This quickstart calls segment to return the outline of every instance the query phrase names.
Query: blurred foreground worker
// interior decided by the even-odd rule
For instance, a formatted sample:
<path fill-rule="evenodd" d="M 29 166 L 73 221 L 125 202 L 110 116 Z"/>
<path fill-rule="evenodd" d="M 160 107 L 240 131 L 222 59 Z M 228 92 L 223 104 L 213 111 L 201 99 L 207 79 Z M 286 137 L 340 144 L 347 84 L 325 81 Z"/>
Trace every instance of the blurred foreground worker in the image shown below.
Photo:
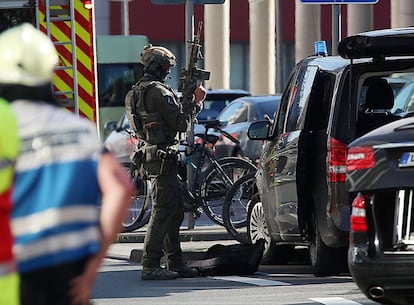
<path fill-rule="evenodd" d="M 141 62 L 144 67 L 144 75 L 130 92 L 135 92 L 131 95 L 127 95 L 125 102 L 132 128 L 145 142 L 140 159 L 136 163 L 142 163 L 145 175 L 151 179 L 153 207 L 144 243 L 141 280 L 167 280 L 179 277 L 193 277 L 198 275 L 197 269 L 187 267 L 183 259 L 179 238 L 179 231 L 184 215 L 184 201 L 182 189 L 177 177 L 178 167 L 178 142 L 177 137 L 179 133 L 185 133 L 192 122 L 194 113 L 198 113 L 202 108 L 202 104 L 206 95 L 206 90 L 200 85 L 194 90 L 194 102 L 189 109 L 183 109 L 175 92 L 165 82 L 171 68 L 176 65 L 176 58 L 171 51 L 163 47 L 148 45 L 141 55 Z M 165 255 L 167 259 L 167 268 L 160 268 L 160 260 Z"/>
<path fill-rule="evenodd" d="M 15 239 L 15 251 L 20 277 L 21 305 L 84 305 L 89 304 L 91 291 L 100 265 L 108 248 L 121 228 L 132 192 L 131 183 L 122 167 L 110 153 L 104 151 L 96 131 L 94 123 L 58 107 L 52 93 L 52 81 L 58 57 L 55 47 L 49 38 L 29 24 L 22 24 L 0 34 L 0 96 L 10 101 L 17 118 L 21 148 L 16 164 L 15 187 L 13 194 L 12 229 Z"/>
<path fill-rule="evenodd" d="M 6 100 L 0 99 L 0 305 L 19 305 L 19 283 L 12 251 L 13 241 L 11 230 L 10 221 L 12 205 L 12 200 L 11 200 L 14 171 L 14 165 L 18 152 L 19 144 L 17 130 L 17 123 L 14 113 L 10 108 Z"/>

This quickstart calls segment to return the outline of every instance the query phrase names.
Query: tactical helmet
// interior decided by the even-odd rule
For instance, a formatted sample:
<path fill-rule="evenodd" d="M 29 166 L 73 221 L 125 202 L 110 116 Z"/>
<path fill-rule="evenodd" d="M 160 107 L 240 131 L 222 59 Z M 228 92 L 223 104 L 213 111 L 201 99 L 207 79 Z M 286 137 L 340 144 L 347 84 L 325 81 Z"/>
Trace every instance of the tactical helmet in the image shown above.
<path fill-rule="evenodd" d="M 43 85 L 51 82 L 54 75 L 54 69 L 58 62 L 58 56 L 54 45 L 47 35 L 36 29 L 30 23 L 25 23 L 9 29 L 0 34 L 0 83 L 7 84 L 17 84 L 32 87 Z"/>
<path fill-rule="evenodd" d="M 176 64 L 176 58 L 172 52 L 166 48 L 165 47 L 157 46 L 153 46 L 150 44 L 144 47 L 144 51 L 141 55 L 141 60 L 142 64 L 146 67 L 150 67 L 151 65 L 156 64 L 160 66 L 168 65 L 171 66 L 175 66 Z"/>

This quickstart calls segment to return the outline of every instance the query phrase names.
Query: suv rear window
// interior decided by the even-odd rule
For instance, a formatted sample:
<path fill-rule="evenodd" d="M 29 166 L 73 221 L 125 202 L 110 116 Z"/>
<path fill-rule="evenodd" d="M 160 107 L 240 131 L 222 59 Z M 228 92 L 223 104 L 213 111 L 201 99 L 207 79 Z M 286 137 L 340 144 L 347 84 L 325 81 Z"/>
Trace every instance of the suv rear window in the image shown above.
<path fill-rule="evenodd" d="M 327 128 L 329 118 L 329 114 L 331 103 L 333 88 L 335 81 L 335 75 L 324 71 L 317 74 L 311 94 L 309 103 L 308 107 L 308 111 L 304 128 L 308 130 L 317 131 L 326 130 Z"/>
<path fill-rule="evenodd" d="M 313 84 L 312 78 L 314 79 L 318 69 L 316 66 L 307 66 L 306 69 L 302 69 L 299 71 L 291 97 L 291 101 L 289 102 L 287 119 L 285 131 L 291 131 L 298 130 L 303 128 L 306 110 L 307 105 L 312 88 Z"/>

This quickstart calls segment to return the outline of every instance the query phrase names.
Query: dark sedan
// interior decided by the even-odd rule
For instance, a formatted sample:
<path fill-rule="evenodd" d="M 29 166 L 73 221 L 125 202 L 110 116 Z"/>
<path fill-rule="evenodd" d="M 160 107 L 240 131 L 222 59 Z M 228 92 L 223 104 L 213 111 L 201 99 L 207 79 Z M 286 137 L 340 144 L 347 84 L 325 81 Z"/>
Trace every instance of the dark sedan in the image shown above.
<path fill-rule="evenodd" d="M 227 106 L 218 114 L 217 119 L 224 123 L 222 129 L 237 139 L 240 142 L 237 144 L 225 137 L 221 136 L 215 146 L 216 156 L 218 157 L 233 156 L 240 156 L 247 157 L 256 163 L 260 157 L 263 141 L 254 140 L 254 141 L 250 140 L 247 135 L 248 127 L 252 122 L 267 119 L 272 120 L 276 111 L 277 111 L 281 96 L 279 95 L 264 95 L 260 96 L 248 96 L 236 99 Z"/>
<path fill-rule="evenodd" d="M 246 96 L 250 96 L 250 92 L 244 90 L 238 89 L 209 89 L 207 92 L 206 98 L 203 103 L 203 107 L 202 111 L 198 114 L 197 118 L 200 120 L 204 120 L 215 119 L 222 109 L 226 107 L 230 102 L 237 98 Z"/>
<path fill-rule="evenodd" d="M 414 209 L 413 205 L 414 185 L 414 118 L 406 118 L 383 126 L 361 137 L 349 144 L 347 158 L 347 184 L 353 199 L 351 221 L 350 244 L 348 255 L 348 265 L 354 280 L 364 294 L 371 299 L 380 303 L 393 304 L 414 304 Z"/>

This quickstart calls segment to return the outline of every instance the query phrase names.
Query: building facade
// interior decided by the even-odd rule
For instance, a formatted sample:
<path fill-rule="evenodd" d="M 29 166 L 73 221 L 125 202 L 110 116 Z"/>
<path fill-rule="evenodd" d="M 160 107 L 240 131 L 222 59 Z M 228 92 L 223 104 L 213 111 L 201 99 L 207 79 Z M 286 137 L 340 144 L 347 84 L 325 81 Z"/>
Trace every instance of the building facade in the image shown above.
<path fill-rule="evenodd" d="M 275 80 L 279 82 L 278 88 L 274 89 L 269 87 L 268 92 L 252 92 L 256 93 L 271 93 L 280 92 L 289 75 L 291 69 L 300 58 L 309 55 L 313 51 L 313 40 L 326 40 L 328 47 L 328 53 L 332 55 L 335 39 L 348 36 L 348 31 L 352 32 L 361 29 L 366 30 L 387 28 L 399 26 L 394 20 L 401 20 L 400 14 L 395 12 L 403 11 L 406 16 L 406 23 L 413 19 L 414 5 L 411 0 L 380 0 L 375 4 L 332 5 L 328 4 L 304 4 L 297 0 L 266 0 L 262 1 L 250 0 L 226 0 L 229 10 L 229 20 L 228 25 L 229 37 L 230 50 L 229 55 L 230 59 L 229 87 L 251 90 L 256 79 L 250 79 L 251 69 L 259 66 L 264 62 L 262 69 L 269 69 L 269 62 L 259 58 L 251 58 L 252 48 L 258 47 L 251 44 L 252 38 L 250 34 L 255 33 L 252 9 L 257 14 L 269 14 L 254 7 L 259 1 L 267 5 L 272 3 L 275 10 L 270 16 L 275 19 L 275 25 L 274 36 L 269 36 L 269 40 L 276 40 L 277 52 L 275 47 L 274 57 L 279 56 L 279 61 L 275 60 L 280 67 L 276 67 Z M 152 44 L 165 46 L 171 49 L 178 57 L 178 67 L 185 66 L 186 48 L 184 41 L 186 40 L 186 5 L 161 5 L 153 4 L 151 0 L 100 0 L 100 5 L 95 8 L 97 34 L 127 35 L 132 34 L 146 35 Z M 206 30 L 214 21 L 216 14 L 206 14 L 206 7 L 219 5 L 194 5 L 194 24 L 203 21 Z M 170 82 L 174 85 L 178 76 L 178 71 L 174 71 Z M 333 29 L 335 21 L 339 29 L 336 38 Z M 221 54 L 219 50 L 214 56 L 219 63 Z M 334 7 L 339 8 L 334 15 Z M 280 41 L 276 38 L 276 33 L 280 36 Z M 141 50 L 137 50 L 137 59 Z M 214 58 L 206 58 L 213 62 Z"/>

